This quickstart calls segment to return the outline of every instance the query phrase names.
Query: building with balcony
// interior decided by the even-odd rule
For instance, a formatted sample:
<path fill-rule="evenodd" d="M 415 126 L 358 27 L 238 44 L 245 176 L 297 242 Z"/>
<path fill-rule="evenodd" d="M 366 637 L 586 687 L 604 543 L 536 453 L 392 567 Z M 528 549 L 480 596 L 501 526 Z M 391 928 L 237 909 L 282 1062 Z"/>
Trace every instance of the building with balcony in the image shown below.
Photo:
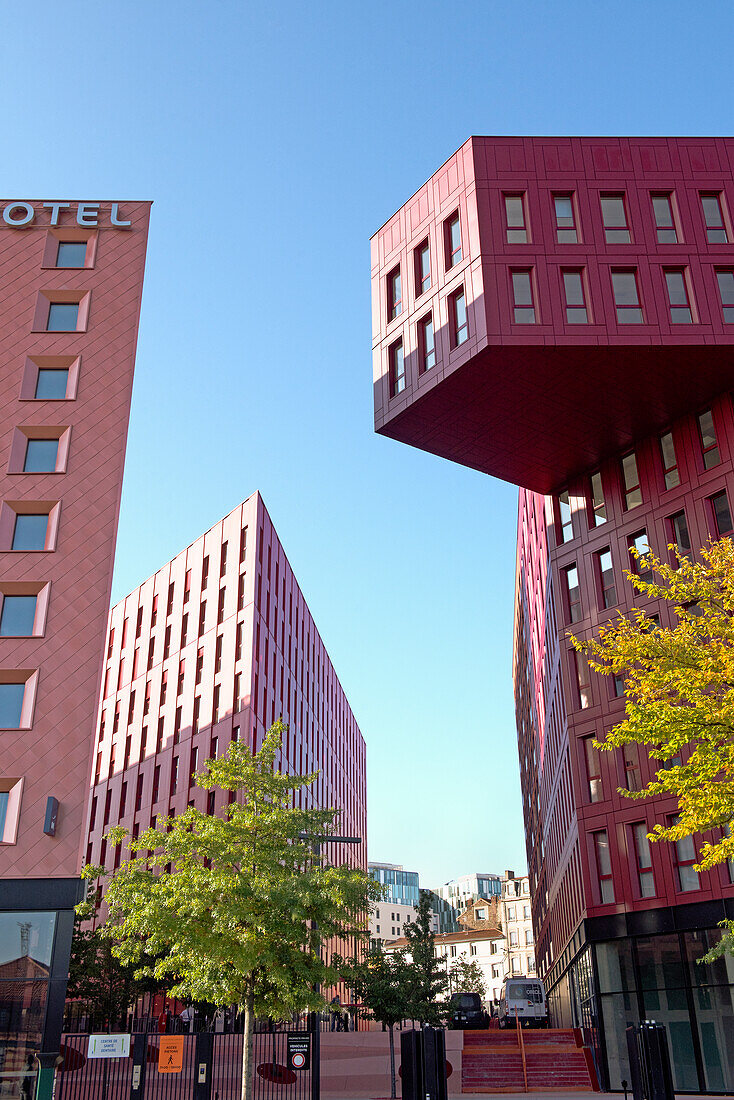
<path fill-rule="evenodd" d="M 229 793 L 195 786 L 193 777 L 207 759 L 223 755 L 232 741 L 243 741 L 257 752 L 269 727 L 281 717 L 287 728 L 277 766 L 290 774 L 319 773 L 314 783 L 296 793 L 297 805 L 339 808 L 341 834 L 365 838 L 361 845 L 329 845 L 329 860 L 366 867 L 366 752 L 363 738 L 320 635 L 260 495 L 255 493 L 110 610 L 87 827 L 86 861 L 116 868 L 127 854 L 125 845 L 108 850 L 104 837 L 111 825 L 124 825 L 133 837 L 191 806 L 210 814 L 225 810 Z"/>
<path fill-rule="evenodd" d="M 141 301 L 150 204 L 146 202 L 0 202 L 0 385 L 3 413 L 0 438 L 0 966 L 13 981 L 0 981 L 0 1044 L 4 1087 L 15 1096 L 29 1056 L 38 1051 L 43 1072 L 39 1096 L 49 1096 L 59 1046 L 75 904 L 82 900 L 85 888 L 79 877 L 100 676 L 110 592 Z"/>
<path fill-rule="evenodd" d="M 470 138 L 372 238 L 374 398 L 376 431 L 520 486 L 513 660 L 519 749 L 533 923 L 539 973 L 546 983 L 553 1023 L 584 1028 L 605 1087 L 616 1089 L 629 1077 L 624 1030 L 638 1019 L 652 1017 L 668 1025 L 676 1091 L 734 1091 L 734 963 L 726 959 L 704 968 L 696 962 L 718 938 L 717 921 L 734 916 L 734 879 L 727 865 L 696 874 L 697 839 L 652 846 L 645 837 L 654 823 L 676 813 L 674 799 L 630 801 L 618 788 L 639 789 L 652 774 L 653 763 L 635 751 L 597 756 L 592 744 L 624 714 L 623 684 L 593 675 L 568 644 L 568 629 L 583 637 L 635 603 L 669 626 L 668 609 L 634 594 L 622 570 L 636 567 L 629 550 L 649 546 L 664 556 L 670 541 L 689 551 L 732 532 L 734 420 L 731 395 L 734 334 L 734 140 L 711 138 Z"/>

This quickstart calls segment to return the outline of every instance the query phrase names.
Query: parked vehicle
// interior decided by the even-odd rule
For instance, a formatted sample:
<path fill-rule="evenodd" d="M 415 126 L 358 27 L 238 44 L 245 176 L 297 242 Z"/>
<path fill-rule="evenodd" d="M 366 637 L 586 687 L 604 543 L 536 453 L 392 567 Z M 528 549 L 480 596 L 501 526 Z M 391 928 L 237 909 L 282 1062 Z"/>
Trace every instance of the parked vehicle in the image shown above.
<path fill-rule="evenodd" d="M 508 976 L 504 981 L 498 1007 L 499 1028 L 514 1027 L 517 1020 L 522 1027 L 548 1027 L 547 1001 L 543 984 L 540 979 Z"/>
<path fill-rule="evenodd" d="M 489 1027 L 489 1016 L 483 1005 L 479 994 L 462 992 L 452 994 L 449 1001 L 450 1013 L 448 1020 L 449 1029 L 455 1030 L 474 1029 L 484 1029 Z"/>

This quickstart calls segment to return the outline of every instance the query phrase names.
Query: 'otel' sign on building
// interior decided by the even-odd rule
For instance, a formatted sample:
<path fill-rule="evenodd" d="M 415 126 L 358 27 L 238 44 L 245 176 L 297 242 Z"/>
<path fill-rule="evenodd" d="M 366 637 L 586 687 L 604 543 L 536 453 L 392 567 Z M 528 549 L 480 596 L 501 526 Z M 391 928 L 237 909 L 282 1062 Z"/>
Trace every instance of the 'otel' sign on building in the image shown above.
<path fill-rule="evenodd" d="M 100 220 L 105 216 L 101 209 L 102 204 L 98 202 L 80 202 L 75 204 L 65 201 L 48 201 L 37 205 L 43 210 L 50 210 L 49 225 L 58 226 L 64 213 L 68 211 L 65 219 L 70 220 L 75 215 L 75 225 L 86 228 L 94 228 L 104 224 L 121 229 L 130 228 L 131 222 L 120 216 L 119 203 L 111 203 L 108 222 Z M 33 225 L 37 215 L 37 210 L 33 203 L 26 201 L 12 201 L 2 207 L 2 219 L 4 224 L 13 228 L 23 228 Z"/>

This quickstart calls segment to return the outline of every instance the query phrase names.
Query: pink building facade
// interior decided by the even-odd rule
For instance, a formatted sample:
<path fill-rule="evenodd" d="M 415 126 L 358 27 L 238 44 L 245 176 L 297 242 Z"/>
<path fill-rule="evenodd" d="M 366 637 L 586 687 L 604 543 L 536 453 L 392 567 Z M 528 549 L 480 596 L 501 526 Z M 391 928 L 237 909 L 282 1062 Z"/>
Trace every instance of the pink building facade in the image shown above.
<path fill-rule="evenodd" d="M 335 863 L 352 862 L 366 868 L 366 760 L 364 740 L 260 495 L 254 494 L 113 608 L 110 614 L 88 825 L 86 860 L 115 868 L 128 850 L 107 850 L 104 834 L 111 825 L 122 824 L 135 836 L 168 815 L 181 813 L 191 804 L 203 812 L 216 813 L 226 808 L 225 794 L 195 787 L 192 776 L 208 758 L 224 754 L 233 739 L 258 749 L 269 726 L 281 717 L 288 727 L 279 763 L 281 770 L 296 774 L 319 771 L 317 782 L 297 795 L 304 805 L 339 807 L 342 834 L 365 838 L 360 846 L 330 845 L 328 855 Z"/>
<path fill-rule="evenodd" d="M 597 754 L 593 745 L 624 713 L 623 686 L 592 675 L 567 643 L 569 629 L 584 637 L 635 602 L 668 626 L 667 609 L 634 596 L 622 570 L 632 567 L 631 548 L 649 546 L 664 557 L 671 541 L 695 552 L 706 540 L 731 534 L 734 493 L 731 346 L 734 339 L 734 142 L 730 139 L 471 138 L 372 239 L 375 415 L 377 431 L 520 485 L 514 648 L 514 681 L 525 826 L 539 974 L 545 979 L 555 1024 L 584 1027 L 605 1086 L 616 1090 L 627 1077 L 624 1027 L 646 1016 L 667 1023 L 676 1091 L 734 1091 L 734 968 L 727 962 L 704 969 L 695 962 L 718 936 L 717 921 L 734 916 L 734 869 L 725 866 L 699 876 L 692 869 L 698 842 L 651 846 L 644 837 L 653 824 L 676 812 L 670 799 L 630 801 L 617 788 L 639 789 L 653 772 L 643 753 Z"/>
<path fill-rule="evenodd" d="M 34 990 L 32 1014 L 22 1008 L 29 1001 L 13 986 L 0 983 L 0 1038 L 5 1054 L 2 1071 L 9 1076 L 24 1067 L 28 1052 L 40 1051 L 44 1073 L 58 1052 L 74 907 L 84 893 L 79 877 L 101 665 L 110 590 L 141 299 L 150 203 L 0 201 L 0 283 L 3 299 L 0 323 L 0 387 L 4 417 L 0 426 L 0 796 L 0 965 L 28 958 L 46 978 L 42 992 Z"/>

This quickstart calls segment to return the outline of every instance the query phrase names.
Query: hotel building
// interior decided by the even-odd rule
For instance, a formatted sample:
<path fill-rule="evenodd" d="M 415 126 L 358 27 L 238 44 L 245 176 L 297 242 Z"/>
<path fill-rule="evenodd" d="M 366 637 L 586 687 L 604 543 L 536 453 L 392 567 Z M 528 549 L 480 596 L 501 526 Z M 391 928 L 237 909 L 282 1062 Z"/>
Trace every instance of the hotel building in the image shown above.
<path fill-rule="evenodd" d="M 207 759 L 223 755 L 232 741 L 243 741 L 256 752 L 270 726 L 280 717 L 288 727 L 277 766 L 291 774 L 319 773 L 313 785 L 293 794 L 297 805 L 340 808 L 340 834 L 363 837 L 362 845 L 329 845 L 326 854 L 333 863 L 349 862 L 366 869 L 366 781 L 364 740 L 260 495 L 256 492 L 110 610 L 87 830 L 86 860 L 114 869 L 128 853 L 125 845 L 108 850 L 104 835 L 112 825 L 124 825 L 133 837 L 191 806 L 210 814 L 224 811 L 229 793 L 195 786 L 193 777 Z"/>
<path fill-rule="evenodd" d="M 546 981 L 553 1023 L 581 1027 L 594 1050 L 602 1086 L 617 1090 L 629 1076 L 624 1027 L 646 1017 L 667 1024 L 676 1092 L 734 1092 L 734 959 L 700 967 L 697 961 L 718 938 L 717 922 L 734 916 L 734 870 L 724 865 L 698 875 L 693 868 L 701 838 L 651 846 L 645 834 L 677 811 L 674 799 L 631 801 L 618 788 L 640 789 L 655 771 L 643 752 L 595 753 L 593 745 L 624 713 L 623 685 L 591 673 L 569 645 L 568 630 L 584 637 L 635 603 L 670 626 L 670 609 L 634 594 L 622 570 L 637 568 L 629 550 L 649 546 L 664 558 L 672 541 L 688 551 L 732 532 L 734 433 L 732 346 L 734 338 L 734 140 L 707 138 L 470 138 L 371 239 L 375 422 L 377 431 L 520 486 L 514 643 L 515 697 L 533 922 L 539 975 Z"/>
<path fill-rule="evenodd" d="M 38 1096 L 50 1096 L 55 1058 L 58 1054 L 75 905 L 85 892 L 79 877 L 100 678 L 127 435 L 150 206 L 149 202 L 0 202 L 0 390 L 4 412 L 0 432 L 0 1044 L 4 1087 L 12 1091 L 38 1051 L 41 1070 Z"/>

